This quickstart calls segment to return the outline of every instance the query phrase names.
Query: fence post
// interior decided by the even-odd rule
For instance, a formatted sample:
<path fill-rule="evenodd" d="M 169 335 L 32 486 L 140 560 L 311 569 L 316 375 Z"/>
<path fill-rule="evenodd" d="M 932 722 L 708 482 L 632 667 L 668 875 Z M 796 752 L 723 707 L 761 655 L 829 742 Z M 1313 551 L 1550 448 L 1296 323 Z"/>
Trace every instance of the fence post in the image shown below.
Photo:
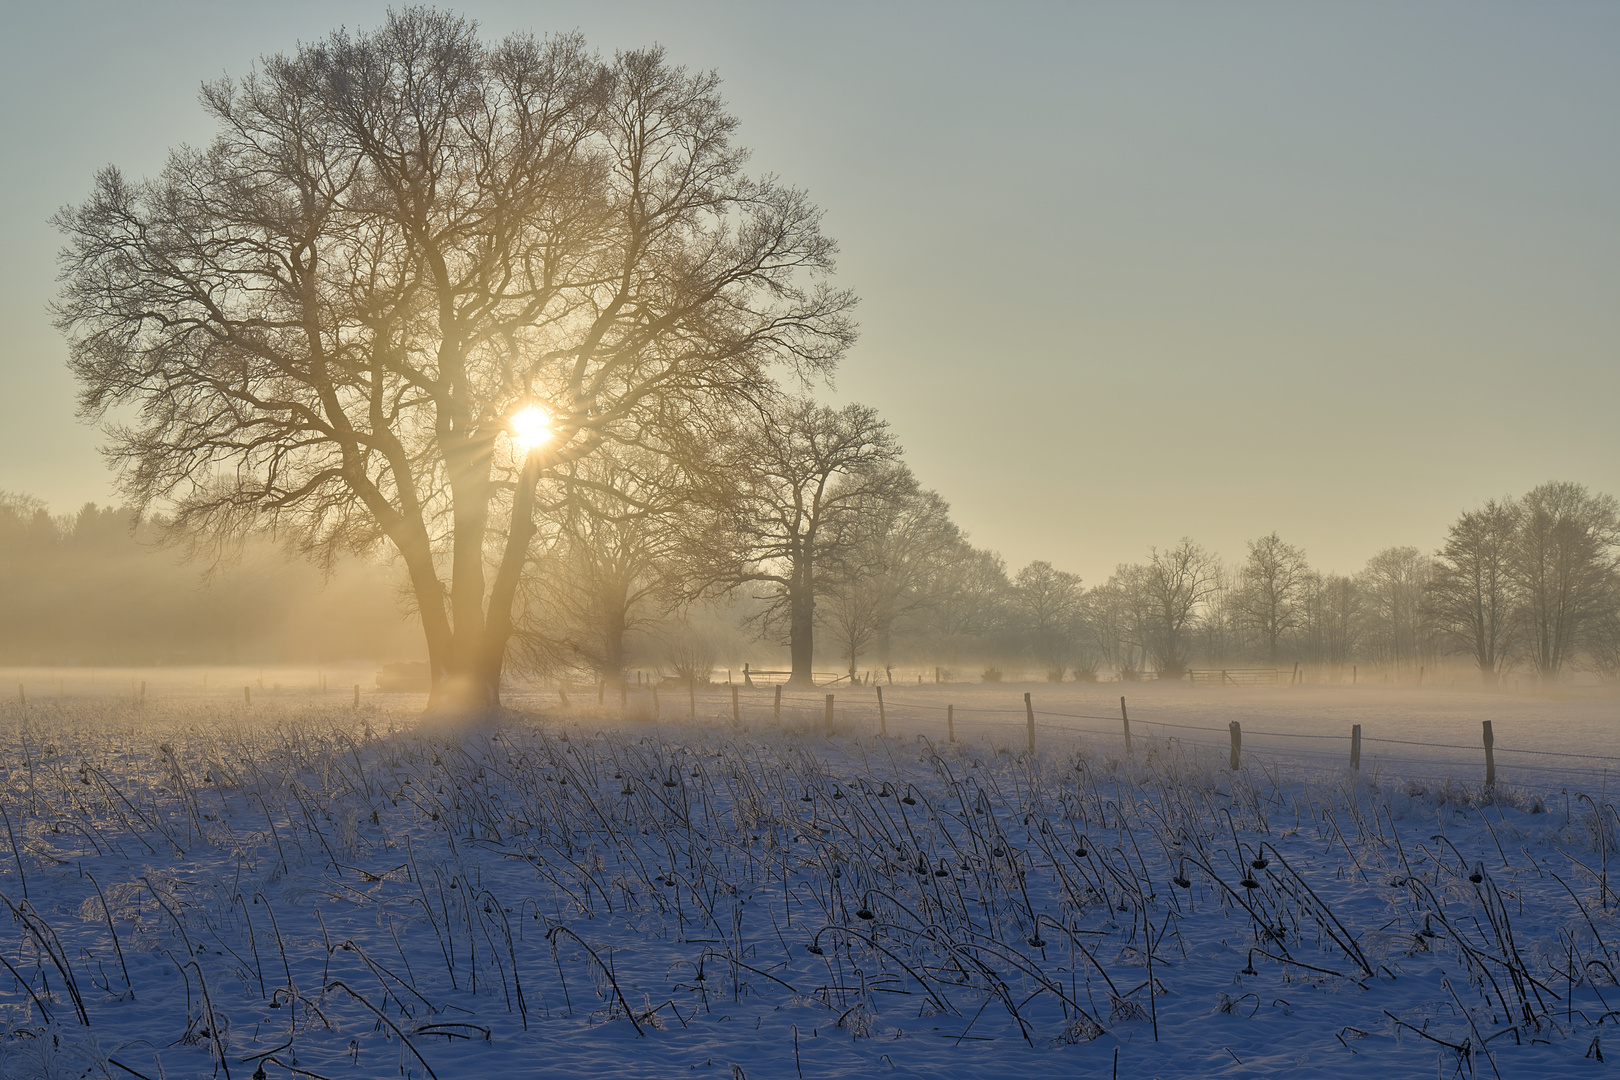
<path fill-rule="evenodd" d="M 689 682 L 689 717 L 695 720 L 695 676 Z"/>
<path fill-rule="evenodd" d="M 1299 673 L 1300 665 L 1297 660 L 1294 665 L 1293 672 L 1291 679 L 1290 686 L 1294 685 L 1299 682 Z"/>
<path fill-rule="evenodd" d="M 23 684 L 19 683 L 18 685 L 19 701 L 21 705 L 26 706 L 27 704 L 27 700 L 25 690 Z"/>
<path fill-rule="evenodd" d="M 558 688 L 561 704 L 565 709 L 570 707 L 570 702 L 566 686 L 566 682 L 559 684 Z"/>
<path fill-rule="evenodd" d="M 1358 677 L 1358 667 L 1353 664 L 1352 671 L 1352 686 L 1356 685 Z"/>
<path fill-rule="evenodd" d="M 881 685 L 876 687 L 877 699 L 879 707 L 880 719 L 880 735 L 886 737 L 886 713 L 883 695 L 883 691 Z"/>
<path fill-rule="evenodd" d="M 1495 785 L 1494 738 L 1491 720 L 1484 720 L 1483 725 L 1483 740 L 1486 764 L 1486 771 L 1485 786 L 1489 788 Z"/>
<path fill-rule="evenodd" d="M 360 704 L 360 684 L 354 684 L 354 691 L 353 695 L 354 701 L 354 707 L 358 708 Z"/>
<path fill-rule="evenodd" d="M 834 719 L 834 694 L 827 694 L 825 697 L 825 713 L 824 718 L 827 731 L 830 735 L 833 729 Z"/>
<path fill-rule="evenodd" d="M 1240 765 L 1241 743 L 1241 730 L 1239 722 L 1233 721 L 1228 724 L 1231 743 L 1229 765 L 1231 770 L 1236 771 Z"/>
<path fill-rule="evenodd" d="M 1422 687 L 1424 679 L 1425 667 L 1420 664 L 1420 669 L 1418 683 L 1418 687 Z"/>
<path fill-rule="evenodd" d="M 244 703 L 251 706 L 251 691 L 250 686 L 243 686 Z"/>
<path fill-rule="evenodd" d="M 1359 771 L 1360 765 L 1362 733 L 1362 725 L 1356 724 L 1352 726 L 1350 762 L 1352 770 Z"/>
<path fill-rule="evenodd" d="M 627 709 L 627 703 L 628 685 L 627 680 L 621 679 L 619 688 L 620 690 L 620 698 L 621 710 Z"/>
<path fill-rule="evenodd" d="M 774 700 L 774 716 L 779 721 L 781 717 L 782 684 L 778 683 L 775 687 Z"/>
<path fill-rule="evenodd" d="M 731 686 L 731 699 L 733 719 L 734 724 L 740 724 L 739 690 L 737 685 L 733 683 Z"/>
<path fill-rule="evenodd" d="M 1027 726 L 1027 749 L 1033 751 L 1035 747 L 1035 721 L 1030 692 L 1026 692 L 1023 697 L 1026 710 Z"/>
<path fill-rule="evenodd" d="M 146 693 L 146 681 L 142 680 L 140 684 L 140 690 L 139 699 L 142 704 L 144 704 Z"/>
<path fill-rule="evenodd" d="M 1132 752 L 1132 742 L 1125 696 L 1120 696 L 1120 704 L 1125 747 L 1128 754 Z"/>
<path fill-rule="evenodd" d="M 653 718 L 655 721 L 660 719 L 660 705 L 657 684 L 651 684 L 653 705 Z"/>
<path fill-rule="evenodd" d="M 955 743 L 954 728 L 954 705 L 952 704 L 947 706 L 947 726 L 948 742 Z"/>

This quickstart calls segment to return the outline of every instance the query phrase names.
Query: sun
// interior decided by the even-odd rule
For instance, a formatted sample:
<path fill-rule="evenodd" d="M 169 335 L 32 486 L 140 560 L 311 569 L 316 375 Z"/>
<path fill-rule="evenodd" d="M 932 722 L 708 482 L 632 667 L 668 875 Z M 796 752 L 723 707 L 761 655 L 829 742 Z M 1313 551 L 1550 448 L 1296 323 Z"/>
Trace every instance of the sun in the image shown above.
<path fill-rule="evenodd" d="M 523 450 L 530 450 L 545 444 L 552 436 L 551 424 L 552 418 L 546 410 L 537 405 L 529 405 L 516 413 L 509 419 L 509 429 L 513 439 Z"/>

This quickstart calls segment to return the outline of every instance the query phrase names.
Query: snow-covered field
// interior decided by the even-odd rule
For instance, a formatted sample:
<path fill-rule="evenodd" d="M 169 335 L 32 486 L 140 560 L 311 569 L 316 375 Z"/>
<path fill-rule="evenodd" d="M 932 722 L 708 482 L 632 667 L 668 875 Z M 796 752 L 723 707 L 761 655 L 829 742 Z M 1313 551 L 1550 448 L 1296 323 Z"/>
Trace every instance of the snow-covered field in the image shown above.
<path fill-rule="evenodd" d="M 355 710 L 335 681 L 328 695 L 263 692 L 250 706 L 227 694 L 34 697 L 1 707 L 0 886 L 11 919 L 0 921 L 0 1076 L 700 1076 L 770 1078 L 883 1075 L 1176 1076 L 1587 1076 L 1620 1047 L 1620 905 L 1607 876 L 1620 845 L 1620 820 L 1606 792 L 1617 701 L 1316 686 L 1231 690 L 1153 685 L 891 686 L 880 721 L 873 688 L 836 688 L 831 732 L 822 696 L 757 690 L 720 690 L 650 694 L 573 693 L 567 717 L 555 692 L 515 694 L 503 720 L 467 730 L 417 721 L 420 698 L 368 694 Z M 1498 786 L 1483 791 L 1482 719 L 1494 727 Z M 1228 723 L 1242 725 L 1242 767 L 1228 770 Z M 1348 770 L 1349 729 L 1363 725 L 1362 769 Z M 1028 753 L 1024 691 L 1036 713 L 1036 750 Z M 1128 754 L 1117 700 L 1123 688 L 1132 720 Z"/>

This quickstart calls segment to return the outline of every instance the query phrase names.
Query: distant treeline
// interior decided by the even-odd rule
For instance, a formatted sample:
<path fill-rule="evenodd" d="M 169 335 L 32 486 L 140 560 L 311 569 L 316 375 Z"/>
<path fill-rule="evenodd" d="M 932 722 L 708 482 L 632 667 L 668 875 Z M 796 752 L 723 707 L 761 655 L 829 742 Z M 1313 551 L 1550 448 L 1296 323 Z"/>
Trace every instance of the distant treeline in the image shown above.
<path fill-rule="evenodd" d="M 1249 542 L 1244 560 L 1229 564 L 1188 538 L 1167 549 L 1153 548 L 1145 562 L 1120 566 L 1105 583 L 1087 590 L 1079 578 L 1039 560 L 1009 576 L 995 553 L 964 548 L 893 628 L 897 644 L 909 655 L 1009 662 L 1042 670 L 1049 679 L 1180 675 L 1195 665 L 1360 665 L 1411 673 L 1449 658 L 1471 664 L 1490 683 L 1511 669 L 1548 680 L 1578 669 L 1609 679 L 1620 673 L 1620 516 L 1615 499 L 1572 483 L 1547 483 L 1519 498 L 1493 500 L 1458 517 L 1439 550 L 1428 554 L 1410 545 L 1385 548 L 1352 576 L 1311 568 L 1305 552 L 1273 533 Z"/>
<path fill-rule="evenodd" d="M 262 663 L 413 658 L 421 653 L 420 631 L 401 615 L 388 570 L 357 561 L 339 564 L 329 579 L 307 561 L 289 559 L 274 544 L 253 544 L 209 570 L 210 563 L 183 559 L 179 551 L 157 547 L 153 525 L 136 525 L 131 511 L 87 504 L 73 515 L 52 516 L 39 499 L 0 492 L 0 665 L 80 664 L 85 665 Z"/>
<path fill-rule="evenodd" d="M 852 674 L 894 665 L 940 667 L 969 680 L 1002 668 L 1052 679 L 1175 677 L 1194 667 L 1353 665 L 1407 673 L 1448 660 L 1473 665 L 1487 683 L 1511 671 L 1548 679 L 1579 670 L 1609 679 L 1620 673 L 1620 506 L 1573 483 L 1547 483 L 1521 497 L 1496 500 L 1458 516 L 1438 551 L 1386 547 L 1354 575 L 1323 572 L 1275 532 L 1249 542 L 1243 560 L 1228 563 L 1189 538 L 1125 566 L 1095 587 L 1041 559 L 1013 572 L 994 551 L 973 546 L 950 519 L 948 505 L 904 475 L 851 501 L 815 560 L 814 630 L 822 654 Z M 419 632 L 389 568 L 355 558 L 329 574 L 265 541 L 223 561 L 185 559 L 125 510 L 87 505 L 73 516 L 51 516 L 36 498 L 0 494 L 0 664 L 236 663 L 398 659 L 420 654 Z M 791 636 L 787 586 L 757 573 L 729 529 L 709 518 L 694 541 L 688 514 L 641 516 L 575 514 L 537 539 L 514 657 L 530 674 L 620 678 L 637 667 L 703 680 L 716 664 L 772 666 Z"/>

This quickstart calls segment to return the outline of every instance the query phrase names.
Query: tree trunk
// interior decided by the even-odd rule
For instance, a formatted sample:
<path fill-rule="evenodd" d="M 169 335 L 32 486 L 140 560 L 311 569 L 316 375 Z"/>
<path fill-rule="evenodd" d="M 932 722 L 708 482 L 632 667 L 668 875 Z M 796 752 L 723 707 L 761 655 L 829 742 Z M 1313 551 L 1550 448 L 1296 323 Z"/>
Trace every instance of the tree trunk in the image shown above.
<path fill-rule="evenodd" d="M 809 586 L 800 585 L 790 588 L 790 641 L 791 673 L 789 681 L 791 685 L 808 688 L 813 686 L 813 645 L 814 599 Z"/>

